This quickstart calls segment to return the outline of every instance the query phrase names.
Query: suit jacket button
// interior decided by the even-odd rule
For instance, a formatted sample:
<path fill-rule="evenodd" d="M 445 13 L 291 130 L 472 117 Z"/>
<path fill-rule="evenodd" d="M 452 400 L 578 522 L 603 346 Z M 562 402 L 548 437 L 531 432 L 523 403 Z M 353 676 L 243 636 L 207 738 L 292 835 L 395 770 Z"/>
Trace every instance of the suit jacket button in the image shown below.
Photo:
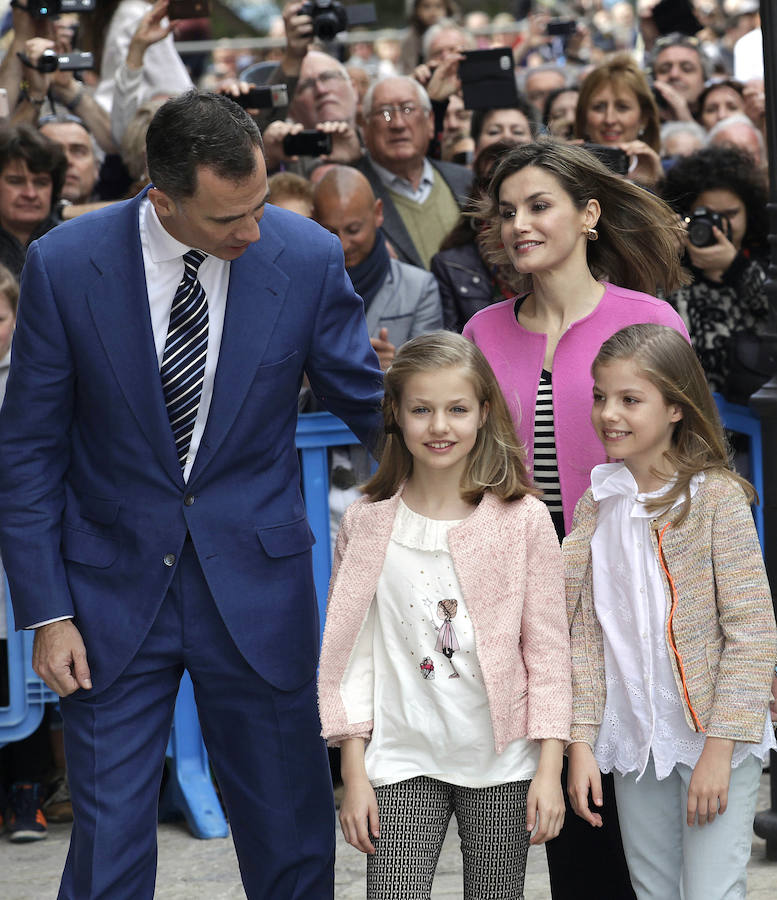
<path fill-rule="evenodd" d="M 187 494 L 184 498 L 184 504 L 187 506 L 191 506 L 193 505 L 195 501 L 195 497 L 191 494 Z"/>
<path fill-rule="evenodd" d="M 174 554 L 168 552 L 163 558 L 164 565 L 168 567 L 172 567 L 175 564 L 176 558 Z"/>

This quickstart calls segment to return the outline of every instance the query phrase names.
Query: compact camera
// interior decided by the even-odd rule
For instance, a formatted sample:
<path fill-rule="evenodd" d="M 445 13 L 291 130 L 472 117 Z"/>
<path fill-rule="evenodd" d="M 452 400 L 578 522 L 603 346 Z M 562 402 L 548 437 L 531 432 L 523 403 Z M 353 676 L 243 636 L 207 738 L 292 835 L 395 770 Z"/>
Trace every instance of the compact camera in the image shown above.
<path fill-rule="evenodd" d="M 731 228 L 728 219 L 716 212 L 703 207 L 697 207 L 685 220 L 689 241 L 696 247 L 712 246 L 717 242 L 712 229 L 716 226 L 731 241 Z"/>
<path fill-rule="evenodd" d="M 88 69 L 94 69 L 94 58 L 91 52 L 72 51 L 66 54 L 59 54 L 51 48 L 43 51 L 35 64 L 23 53 L 17 54 L 24 65 L 46 74 L 59 70 L 64 71 L 78 71 Z"/>

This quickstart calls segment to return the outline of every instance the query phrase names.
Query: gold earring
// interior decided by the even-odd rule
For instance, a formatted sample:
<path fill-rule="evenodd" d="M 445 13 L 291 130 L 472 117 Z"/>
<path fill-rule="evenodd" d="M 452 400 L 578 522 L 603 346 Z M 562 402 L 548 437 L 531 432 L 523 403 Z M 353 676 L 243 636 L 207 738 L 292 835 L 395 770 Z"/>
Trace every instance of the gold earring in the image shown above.
<path fill-rule="evenodd" d="M 589 241 L 594 241 L 598 240 L 599 236 L 596 228 L 590 227 L 586 227 L 584 233 Z"/>

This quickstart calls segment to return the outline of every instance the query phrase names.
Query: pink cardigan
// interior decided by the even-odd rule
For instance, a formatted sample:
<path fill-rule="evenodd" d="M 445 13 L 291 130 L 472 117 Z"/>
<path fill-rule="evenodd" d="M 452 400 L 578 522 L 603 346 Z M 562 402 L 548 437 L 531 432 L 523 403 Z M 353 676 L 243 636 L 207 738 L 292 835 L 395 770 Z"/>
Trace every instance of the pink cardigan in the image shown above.
<path fill-rule="evenodd" d="M 591 365 L 603 342 L 621 328 L 638 323 L 653 323 L 673 327 L 690 341 L 683 321 L 668 303 L 646 294 L 605 283 L 605 293 L 596 308 L 587 316 L 572 324 L 559 340 L 553 362 L 553 395 L 556 447 L 566 532 L 570 531 L 575 505 L 590 485 L 590 472 L 594 466 L 608 460 L 590 422 L 593 381 L 590 371 Z M 492 367 L 508 403 L 520 438 L 526 446 L 529 466 L 533 466 L 533 440 L 535 405 L 547 340 L 546 334 L 528 331 L 518 323 L 514 314 L 515 299 L 494 304 L 478 312 L 465 326 L 463 334 L 482 350 Z"/>
<path fill-rule="evenodd" d="M 488 492 L 473 513 L 447 533 L 450 553 L 474 629 L 477 653 L 487 692 L 496 752 L 501 753 L 510 742 L 520 737 L 569 739 L 571 716 L 571 662 L 560 549 L 549 514 L 541 501 L 531 495 L 514 502 L 503 502 Z M 344 515 L 337 541 L 319 670 L 319 705 L 323 736 L 334 746 L 347 737 L 371 737 L 372 721 L 349 721 L 342 692 L 344 676 L 371 605 L 382 570 L 401 491 L 388 500 L 372 502 L 363 497 L 350 506 Z"/>

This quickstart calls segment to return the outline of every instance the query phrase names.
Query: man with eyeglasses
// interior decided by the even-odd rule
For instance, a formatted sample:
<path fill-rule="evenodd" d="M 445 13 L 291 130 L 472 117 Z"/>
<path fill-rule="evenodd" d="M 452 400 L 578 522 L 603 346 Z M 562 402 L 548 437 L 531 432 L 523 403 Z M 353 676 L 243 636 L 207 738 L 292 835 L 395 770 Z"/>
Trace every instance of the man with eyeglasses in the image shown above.
<path fill-rule="evenodd" d="M 400 260 L 428 269 L 432 257 L 457 220 L 471 183 L 472 173 L 464 166 L 427 159 L 426 152 L 434 131 L 434 121 L 429 98 L 423 87 L 410 77 L 388 77 L 377 82 L 368 90 L 363 102 L 365 154 L 355 165 L 366 176 L 375 194 L 383 202 L 384 220 L 383 229 Z"/>
<path fill-rule="evenodd" d="M 654 46 L 653 52 L 652 69 L 655 88 L 666 103 L 658 104 L 662 119 L 666 121 L 684 120 L 692 121 L 698 105 L 698 99 L 704 87 L 705 81 L 705 63 L 698 39 L 678 32 L 660 38 Z"/>
<path fill-rule="evenodd" d="M 295 134 L 305 129 L 315 129 L 332 135 L 332 152 L 325 157 L 328 162 L 351 163 L 360 157 L 362 150 L 356 126 L 357 95 L 345 67 L 337 60 L 325 53 L 309 49 L 302 60 L 299 77 L 290 109 L 293 122 L 275 121 L 266 128 L 263 135 L 269 171 L 274 171 L 283 163 L 288 169 L 290 160 L 283 152 L 283 139 L 290 134 Z"/>

